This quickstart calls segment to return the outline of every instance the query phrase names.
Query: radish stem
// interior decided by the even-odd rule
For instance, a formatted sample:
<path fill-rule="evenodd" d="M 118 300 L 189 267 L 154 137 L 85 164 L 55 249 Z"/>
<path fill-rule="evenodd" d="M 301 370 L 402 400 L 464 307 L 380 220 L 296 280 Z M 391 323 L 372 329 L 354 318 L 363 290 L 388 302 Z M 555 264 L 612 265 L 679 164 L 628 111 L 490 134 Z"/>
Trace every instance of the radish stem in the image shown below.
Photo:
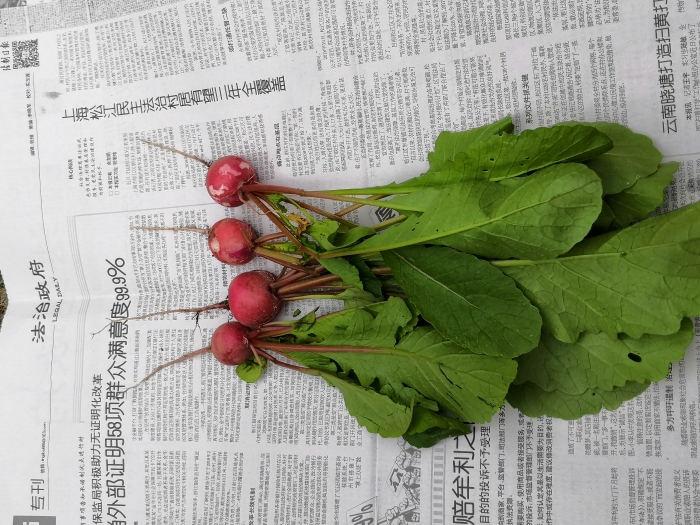
<path fill-rule="evenodd" d="M 342 280 L 339 276 L 331 274 L 308 279 L 304 279 L 281 287 L 277 289 L 277 294 L 285 294 L 309 289 L 317 287 L 333 282 Z"/>
<path fill-rule="evenodd" d="M 367 204 L 354 204 L 352 205 L 347 207 L 342 210 L 338 211 L 336 215 L 341 216 L 345 215 L 354 211 L 366 205 Z M 383 196 L 379 195 L 374 195 L 368 198 L 368 200 L 376 200 L 381 198 Z"/>

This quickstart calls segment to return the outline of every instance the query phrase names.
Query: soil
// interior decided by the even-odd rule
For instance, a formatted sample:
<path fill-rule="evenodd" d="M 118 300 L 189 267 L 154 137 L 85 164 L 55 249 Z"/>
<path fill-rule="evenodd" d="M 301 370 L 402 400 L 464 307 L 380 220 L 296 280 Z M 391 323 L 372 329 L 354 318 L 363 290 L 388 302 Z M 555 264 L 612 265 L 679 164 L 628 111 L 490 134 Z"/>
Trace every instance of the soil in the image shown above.
<path fill-rule="evenodd" d="M 8 298 L 2 277 L 0 273 L 0 328 L 1 328 L 4 315 L 8 305 Z"/>

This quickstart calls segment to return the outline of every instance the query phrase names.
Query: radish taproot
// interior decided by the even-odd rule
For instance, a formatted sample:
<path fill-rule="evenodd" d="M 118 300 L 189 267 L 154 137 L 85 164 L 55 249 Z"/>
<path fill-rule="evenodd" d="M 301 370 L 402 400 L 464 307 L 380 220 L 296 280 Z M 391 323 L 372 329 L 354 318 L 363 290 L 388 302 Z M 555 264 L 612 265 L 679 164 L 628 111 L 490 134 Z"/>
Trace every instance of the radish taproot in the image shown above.
<path fill-rule="evenodd" d="M 233 279 L 229 286 L 229 308 L 234 317 L 242 324 L 251 328 L 257 328 L 273 319 L 280 311 L 283 301 L 275 293 L 270 286 L 276 280 L 276 276 L 270 272 L 259 270 L 241 273 Z"/>
<path fill-rule="evenodd" d="M 208 239 L 208 245 L 214 257 L 218 260 L 226 264 L 233 265 L 241 265 L 249 262 L 255 257 L 255 234 L 251 227 L 244 222 L 234 218 L 226 218 L 216 222 L 209 230 Z"/>
<path fill-rule="evenodd" d="M 246 184 L 256 183 L 258 180 L 257 173 L 251 164 L 241 157 L 235 156 L 226 156 L 218 159 L 209 166 L 206 179 L 206 188 L 209 194 L 215 202 L 227 207 L 235 207 L 240 206 L 245 203 L 241 199 L 239 193 L 241 187 Z"/>
<path fill-rule="evenodd" d="M 246 222 L 233 218 L 223 218 L 209 228 L 187 227 L 158 227 L 132 226 L 132 229 L 150 231 L 187 231 L 201 234 L 207 236 L 208 245 L 214 257 L 223 263 L 236 266 L 246 264 L 254 258 L 256 249 L 256 236 L 254 231 Z"/>
<path fill-rule="evenodd" d="M 231 321 L 219 326 L 214 332 L 212 336 L 212 340 L 209 346 L 188 353 L 168 362 L 162 364 L 157 367 L 140 381 L 127 390 L 136 388 L 148 380 L 163 369 L 205 353 L 212 353 L 217 360 L 225 365 L 233 366 L 242 364 L 254 355 L 248 336 L 249 332 L 246 327 L 235 321 Z"/>
<path fill-rule="evenodd" d="M 208 170 L 205 185 L 208 192 L 214 201 L 226 207 L 235 207 L 240 206 L 244 203 L 239 197 L 240 188 L 245 184 L 257 183 L 258 179 L 256 171 L 250 163 L 241 157 L 232 155 L 222 157 L 212 162 L 207 161 L 195 155 L 189 154 L 180 150 L 144 139 L 139 140 L 149 145 L 175 153 L 196 161 L 206 166 Z"/>
<path fill-rule="evenodd" d="M 232 366 L 241 364 L 247 360 L 253 355 L 248 338 L 248 328 L 238 322 L 232 321 L 218 327 L 215 331 L 212 337 L 211 350 L 217 360 L 223 364 Z"/>

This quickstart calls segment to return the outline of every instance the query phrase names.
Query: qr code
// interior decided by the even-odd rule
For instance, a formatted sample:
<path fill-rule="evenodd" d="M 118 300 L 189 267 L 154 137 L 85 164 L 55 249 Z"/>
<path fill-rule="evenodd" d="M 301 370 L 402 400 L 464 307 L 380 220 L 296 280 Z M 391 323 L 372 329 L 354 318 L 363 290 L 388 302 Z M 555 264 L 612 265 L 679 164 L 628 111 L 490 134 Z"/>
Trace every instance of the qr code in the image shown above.
<path fill-rule="evenodd" d="M 18 69 L 22 68 L 35 67 L 39 67 L 38 40 L 12 41 L 13 69 Z"/>

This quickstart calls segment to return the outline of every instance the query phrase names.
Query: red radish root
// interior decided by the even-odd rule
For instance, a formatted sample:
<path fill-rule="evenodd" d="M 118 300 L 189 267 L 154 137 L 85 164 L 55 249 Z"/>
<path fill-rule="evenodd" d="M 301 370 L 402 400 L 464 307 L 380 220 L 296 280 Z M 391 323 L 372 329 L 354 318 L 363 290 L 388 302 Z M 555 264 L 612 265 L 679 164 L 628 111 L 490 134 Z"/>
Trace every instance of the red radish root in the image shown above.
<path fill-rule="evenodd" d="M 218 327 L 214 332 L 211 345 L 206 347 L 183 355 L 173 360 L 158 366 L 138 383 L 127 390 L 136 388 L 142 384 L 162 370 L 176 364 L 205 353 L 213 353 L 216 359 L 223 364 L 232 366 L 241 364 L 248 360 L 253 354 L 253 350 L 248 338 L 248 329 L 244 326 L 237 322 L 229 322 Z"/>
<path fill-rule="evenodd" d="M 255 244 L 253 241 L 255 234 L 251 227 L 244 222 L 233 218 L 226 218 L 217 222 L 209 229 L 208 240 L 209 247 L 214 257 L 218 260 L 226 264 L 235 265 L 241 265 L 249 262 L 255 257 Z"/>
<path fill-rule="evenodd" d="M 237 156 L 226 156 L 216 160 L 209 168 L 206 179 L 206 186 L 207 190 L 214 201 L 226 207 L 236 207 L 244 204 L 239 195 L 240 188 L 245 184 L 250 184 L 258 181 L 257 175 L 252 165 L 242 158 Z"/>
<path fill-rule="evenodd" d="M 234 278 L 229 287 L 229 308 L 234 317 L 245 326 L 252 328 L 257 328 L 270 321 L 278 314 L 283 302 L 272 290 L 270 286 L 276 279 L 275 275 L 266 271 L 258 270 L 243 273 Z"/>
<path fill-rule="evenodd" d="M 253 355 L 248 338 L 248 328 L 237 322 L 229 322 L 217 328 L 212 337 L 211 350 L 217 360 L 225 365 L 237 365 L 241 364 L 247 360 Z"/>

